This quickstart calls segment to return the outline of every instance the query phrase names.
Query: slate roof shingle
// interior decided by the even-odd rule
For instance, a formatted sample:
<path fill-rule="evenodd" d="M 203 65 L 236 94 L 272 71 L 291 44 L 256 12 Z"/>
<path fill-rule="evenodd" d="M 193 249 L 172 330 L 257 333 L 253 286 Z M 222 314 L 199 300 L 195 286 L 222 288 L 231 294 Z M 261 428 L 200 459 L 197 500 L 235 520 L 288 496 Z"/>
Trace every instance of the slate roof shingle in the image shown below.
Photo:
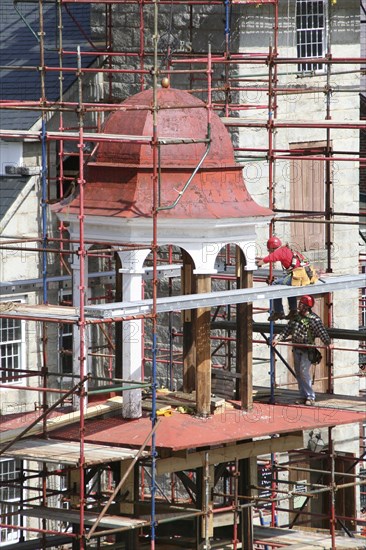
<path fill-rule="evenodd" d="M 37 68 L 40 64 L 40 51 L 37 35 L 40 29 L 40 21 L 38 7 L 38 2 L 16 2 L 24 21 L 15 9 L 12 0 L 0 0 L 0 100 L 38 100 L 41 96 L 41 80 Z M 86 4 L 67 4 L 63 8 L 63 49 L 75 51 L 78 44 L 83 51 L 94 51 L 91 45 L 85 37 L 90 37 L 90 6 Z M 57 4 L 56 3 L 44 3 L 45 65 L 49 67 L 59 67 L 58 48 L 58 29 Z M 0 128 L 14 130 L 27 130 L 31 128 L 40 116 L 40 111 L 10 110 L 0 108 Z M 59 71 L 51 71 L 46 73 L 45 85 L 47 99 L 54 101 L 59 98 Z M 63 55 L 63 67 L 77 67 L 76 55 Z M 75 80 L 75 73 L 64 73 L 64 91 L 66 91 Z M 94 61 L 94 56 L 84 56 L 81 61 L 84 67 L 90 65 Z"/>
<path fill-rule="evenodd" d="M 0 176 L 0 220 L 2 220 L 7 212 L 20 194 L 26 186 L 30 178 L 28 177 L 14 177 Z"/>

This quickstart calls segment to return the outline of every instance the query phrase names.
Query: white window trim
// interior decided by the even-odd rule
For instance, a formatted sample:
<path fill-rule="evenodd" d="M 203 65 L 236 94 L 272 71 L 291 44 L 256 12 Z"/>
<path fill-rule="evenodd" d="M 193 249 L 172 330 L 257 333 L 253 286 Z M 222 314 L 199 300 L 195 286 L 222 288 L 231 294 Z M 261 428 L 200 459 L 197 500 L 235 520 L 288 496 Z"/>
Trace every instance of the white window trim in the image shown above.
<path fill-rule="evenodd" d="M 361 304 L 361 326 L 366 326 L 366 287 L 365 287 L 361 289 L 361 297 L 362 299 Z M 363 265 L 361 269 L 362 273 L 366 274 L 366 265 Z"/>
<path fill-rule="evenodd" d="M 20 350 L 19 359 L 20 360 L 19 371 L 24 370 L 26 365 L 26 323 L 24 320 L 20 320 L 21 337 L 19 342 L 20 346 Z M 22 373 L 19 380 L 11 380 L 2 382 L 3 384 L 16 385 L 21 387 L 27 385 L 27 376 L 23 376 Z M 12 299 L 12 302 L 17 303 L 26 303 L 26 297 L 17 297 L 16 299 Z M 7 301 L 6 298 L 2 297 L 0 303 Z"/>
<path fill-rule="evenodd" d="M 322 39 L 322 44 L 323 54 L 321 57 L 325 56 L 327 52 L 327 40 L 328 18 L 328 0 L 296 0 L 295 7 L 296 48 L 297 52 L 297 57 L 303 58 L 303 56 L 298 55 L 298 49 L 299 45 L 298 38 L 298 34 L 300 30 L 313 30 L 311 29 L 300 29 L 297 25 L 298 3 L 304 1 L 308 2 L 317 1 L 323 1 L 324 10 L 323 14 L 324 18 L 324 23 Z M 322 63 L 322 67 L 305 69 L 306 68 L 302 68 L 303 63 L 299 63 L 297 69 L 299 74 L 305 75 L 318 74 L 320 75 L 326 73 L 326 65 Z M 318 56 L 310 56 L 313 58 Z M 314 62 L 312 65 L 316 65 Z"/>
<path fill-rule="evenodd" d="M 62 368 L 62 357 L 61 353 L 62 345 L 61 347 L 62 340 L 62 336 L 66 336 L 61 332 L 65 325 L 61 325 L 58 330 L 57 341 L 58 342 L 57 347 L 58 352 L 57 361 L 57 366 L 58 372 L 60 376 L 65 375 L 72 375 L 72 368 L 70 373 L 64 372 Z M 70 298 L 72 303 L 72 289 L 60 289 L 58 298 L 60 304 L 64 300 Z M 71 329 L 71 332 L 66 334 L 73 336 L 73 332 L 72 325 L 70 325 Z"/>
<path fill-rule="evenodd" d="M 6 547 L 10 543 L 15 543 L 19 541 L 20 535 L 20 528 L 16 529 L 17 528 L 10 530 L 10 528 L 2 527 L 0 530 L 6 533 L 6 541 L 1 541 L 1 534 L 0 537 L 0 547 Z M 17 473 L 17 460 L 5 457 L 0 457 L 0 464 L 5 462 L 9 462 L 14 464 L 14 472 Z M 15 505 L 20 502 L 20 496 L 19 498 L 9 499 L 6 500 L 9 506 Z M 18 524 L 20 524 L 20 514 L 18 514 L 18 520 Z M 5 512 L 7 506 L 3 505 Z M 11 525 L 14 521 L 12 518 Z M 1 475 L 0 479 L 2 479 Z"/>

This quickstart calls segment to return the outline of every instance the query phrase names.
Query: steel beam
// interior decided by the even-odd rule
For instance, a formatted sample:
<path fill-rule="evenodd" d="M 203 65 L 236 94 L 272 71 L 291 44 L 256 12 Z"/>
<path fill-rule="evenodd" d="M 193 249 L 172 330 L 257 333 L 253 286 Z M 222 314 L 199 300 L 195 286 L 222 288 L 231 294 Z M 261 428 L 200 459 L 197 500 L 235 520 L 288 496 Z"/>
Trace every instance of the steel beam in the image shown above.
<path fill-rule="evenodd" d="M 236 304 L 270 300 L 277 298 L 285 298 L 289 296 L 299 296 L 307 294 L 318 295 L 326 293 L 366 287 L 366 281 L 365 274 L 335 277 L 331 276 L 314 285 L 301 287 L 277 285 L 269 286 L 259 286 L 252 288 L 238 289 L 223 291 L 158 298 L 156 310 L 158 314 L 161 313 Z M 86 322 L 98 322 L 120 320 L 128 317 L 130 321 L 132 316 L 144 316 L 152 313 L 152 299 L 131 302 L 118 302 L 107 304 L 89 305 L 84 308 Z M 52 322 L 77 322 L 79 318 L 79 312 L 78 308 L 68 306 L 15 304 L 14 309 L 10 307 L 3 311 L 0 310 L 0 317 L 19 318 L 33 320 L 46 320 Z"/>
<path fill-rule="evenodd" d="M 260 286 L 252 288 L 196 294 L 157 298 L 157 313 L 194 309 L 201 307 L 213 307 L 223 305 L 229 305 L 267 300 L 272 300 L 276 298 L 285 298 L 289 296 L 301 296 L 307 294 L 313 295 L 364 287 L 366 286 L 365 274 L 335 277 L 331 276 L 314 285 L 300 287 L 279 285 L 271 286 Z M 123 302 L 99 305 L 85 306 L 85 315 L 91 318 L 114 319 L 132 315 L 141 315 L 151 313 L 152 309 L 152 299 L 133 302 Z"/>
<path fill-rule="evenodd" d="M 356 330 L 337 328 L 331 327 L 327 327 L 327 332 L 331 338 L 342 339 L 357 341 L 361 341 L 366 340 L 366 330 Z M 211 323 L 211 328 L 214 329 L 232 330 L 236 330 L 236 321 L 229 321 L 221 320 Z M 253 332 L 268 333 L 270 332 L 270 322 L 253 322 Z M 284 323 L 276 323 L 273 327 L 273 332 L 278 335 L 284 328 Z"/>

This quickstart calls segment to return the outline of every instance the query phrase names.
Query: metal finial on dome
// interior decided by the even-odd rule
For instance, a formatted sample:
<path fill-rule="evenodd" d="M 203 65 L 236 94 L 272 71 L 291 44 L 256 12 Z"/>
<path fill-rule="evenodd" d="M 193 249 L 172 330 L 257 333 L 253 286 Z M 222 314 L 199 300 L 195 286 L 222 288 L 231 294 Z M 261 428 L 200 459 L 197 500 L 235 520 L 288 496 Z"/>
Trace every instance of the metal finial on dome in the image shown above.
<path fill-rule="evenodd" d="M 170 86 L 170 82 L 168 77 L 164 77 L 161 82 L 161 86 L 164 88 L 168 88 Z"/>

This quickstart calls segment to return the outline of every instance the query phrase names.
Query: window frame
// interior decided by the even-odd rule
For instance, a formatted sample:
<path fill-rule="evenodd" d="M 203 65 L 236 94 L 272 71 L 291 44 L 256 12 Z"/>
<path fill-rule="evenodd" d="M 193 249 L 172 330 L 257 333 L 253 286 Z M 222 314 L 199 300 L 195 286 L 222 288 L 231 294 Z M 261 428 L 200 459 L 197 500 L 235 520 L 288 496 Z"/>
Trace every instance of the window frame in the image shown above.
<path fill-rule="evenodd" d="M 19 506 L 18 504 L 21 500 L 21 487 L 20 482 L 18 487 L 13 489 L 17 494 L 11 497 L 4 493 L 12 489 L 8 486 L 3 486 L 3 482 L 15 480 L 20 477 L 21 467 L 20 461 L 15 459 L 4 457 L 0 457 L 0 503 L 1 513 L 5 516 L 9 513 L 19 511 Z M 20 535 L 21 518 L 20 513 L 11 516 L 11 521 L 9 522 L 5 519 L 4 523 L 20 526 L 18 528 L 0 527 L 0 547 L 5 547 L 10 543 L 15 543 L 19 541 Z M 15 466 L 13 469 L 6 472 L 3 471 L 3 466 L 6 462 Z M 13 521 L 15 517 L 17 521 Z M 5 536 L 5 540 L 1 539 Z"/>
<path fill-rule="evenodd" d="M 61 375 L 67 375 L 72 374 L 73 370 L 73 361 L 72 357 L 73 347 L 73 324 L 60 324 L 58 330 L 58 370 Z M 65 303 L 72 303 L 72 289 L 61 289 L 59 292 L 59 301 L 60 305 L 65 305 Z M 70 347 L 64 346 L 64 339 L 66 339 L 69 338 L 71 343 Z M 71 369 L 66 368 L 67 360 L 68 357 L 70 357 Z M 64 351 L 71 352 L 69 355 L 69 353 L 65 354 Z"/>
<path fill-rule="evenodd" d="M 366 327 L 366 287 L 364 287 L 360 289 L 361 293 L 361 299 L 360 318 L 360 326 L 362 327 Z M 361 273 L 366 275 L 366 264 L 365 264 L 361 266 Z"/>
<path fill-rule="evenodd" d="M 17 318 L 13 319 L 5 317 L 0 319 L 0 352 L 1 380 L 2 384 L 12 384 L 21 386 L 26 384 L 26 377 L 22 373 L 18 374 L 11 379 L 3 380 L 3 372 L 2 361 L 3 359 L 2 348 L 8 345 L 18 346 L 18 365 L 16 369 L 12 368 L 7 363 L 6 370 L 21 371 L 23 370 L 25 363 L 26 344 L 25 321 Z M 3 323 L 9 323 L 9 321 L 13 323 L 19 322 L 20 334 L 20 338 L 18 338 L 11 340 L 2 341 L 3 329 Z M 24 303 L 25 299 L 12 300 L 15 303 Z M 5 359 L 15 357 L 15 353 L 11 355 L 4 355 Z M 5 330 L 14 330 L 14 327 L 5 327 Z M 9 377 L 8 373 L 4 371 L 5 378 Z M 0 303 L 4 301 L 0 299 Z"/>
<path fill-rule="evenodd" d="M 327 31 L 328 9 L 328 0 L 296 0 L 295 9 L 296 43 L 297 57 L 302 59 L 307 58 L 325 57 L 327 50 Z M 321 74 L 325 72 L 326 67 L 323 63 L 303 62 L 298 64 L 297 68 L 299 73 L 312 73 Z M 309 7 L 314 4 L 322 5 L 322 14 L 319 9 L 316 14 L 312 14 Z M 308 6 L 304 12 L 298 12 L 306 6 Z M 322 17 L 322 25 L 317 24 Z M 312 25 L 307 25 L 310 19 Z M 321 46 L 321 52 L 318 50 Z M 301 25 L 305 22 L 305 26 Z"/>

